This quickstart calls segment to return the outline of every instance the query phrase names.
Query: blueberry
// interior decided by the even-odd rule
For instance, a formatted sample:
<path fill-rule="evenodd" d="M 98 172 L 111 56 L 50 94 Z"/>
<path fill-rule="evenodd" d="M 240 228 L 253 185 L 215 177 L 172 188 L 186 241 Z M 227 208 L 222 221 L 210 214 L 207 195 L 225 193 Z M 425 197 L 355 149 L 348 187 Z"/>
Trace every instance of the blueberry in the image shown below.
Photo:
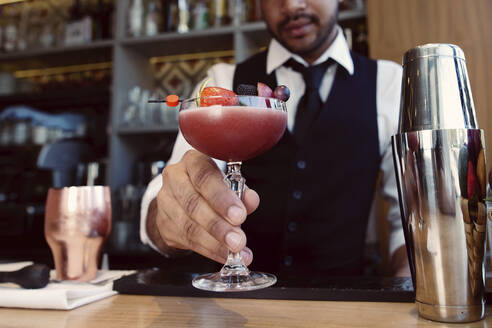
<path fill-rule="evenodd" d="M 284 85 L 279 85 L 281 86 L 277 86 L 274 91 L 274 97 L 285 102 L 286 101 L 290 98 L 290 91 L 288 87 Z"/>

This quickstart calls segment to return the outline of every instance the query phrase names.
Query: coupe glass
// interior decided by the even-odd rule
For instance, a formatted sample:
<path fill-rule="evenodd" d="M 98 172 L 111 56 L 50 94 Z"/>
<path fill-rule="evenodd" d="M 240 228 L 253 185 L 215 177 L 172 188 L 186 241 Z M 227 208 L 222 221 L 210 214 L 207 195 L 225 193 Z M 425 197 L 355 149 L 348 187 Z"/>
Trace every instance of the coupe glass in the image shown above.
<path fill-rule="evenodd" d="M 285 131 L 287 120 L 287 113 L 285 103 L 279 99 L 254 96 L 240 96 L 230 97 L 215 96 L 189 99 L 182 101 L 179 114 L 179 125 L 184 138 L 197 150 L 211 157 L 227 162 L 227 168 L 224 180 L 231 189 L 242 199 L 245 183 L 240 171 L 242 161 L 247 160 L 265 152 L 277 143 Z M 193 279 L 193 286 L 200 289 L 211 291 L 248 291 L 267 287 L 273 285 L 276 281 L 276 277 L 272 274 L 250 271 L 245 265 L 239 253 L 229 252 L 227 260 L 220 272 L 201 275 Z"/>

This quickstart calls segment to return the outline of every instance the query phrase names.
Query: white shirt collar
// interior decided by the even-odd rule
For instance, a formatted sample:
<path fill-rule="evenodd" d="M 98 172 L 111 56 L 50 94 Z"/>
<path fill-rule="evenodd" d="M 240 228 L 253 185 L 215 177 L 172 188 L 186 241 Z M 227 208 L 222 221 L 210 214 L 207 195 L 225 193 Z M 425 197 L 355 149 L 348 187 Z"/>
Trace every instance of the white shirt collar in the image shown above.
<path fill-rule="evenodd" d="M 323 62 L 330 58 L 334 60 L 340 65 L 345 68 L 350 75 L 353 75 L 354 71 L 354 66 L 348 45 L 346 41 L 341 28 L 337 25 L 337 35 L 335 39 L 328 49 L 312 64 L 314 65 Z M 267 74 L 269 74 L 282 65 L 288 60 L 292 58 L 304 65 L 309 66 L 307 62 L 299 56 L 292 53 L 279 43 L 276 39 L 272 38 L 268 49 L 267 58 Z"/>

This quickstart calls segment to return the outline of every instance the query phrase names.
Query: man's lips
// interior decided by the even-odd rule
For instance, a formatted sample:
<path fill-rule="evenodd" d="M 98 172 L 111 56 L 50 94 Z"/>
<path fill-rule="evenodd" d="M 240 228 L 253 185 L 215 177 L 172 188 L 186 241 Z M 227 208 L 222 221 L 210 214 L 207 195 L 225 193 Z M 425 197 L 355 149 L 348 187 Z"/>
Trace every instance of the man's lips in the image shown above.
<path fill-rule="evenodd" d="M 300 19 L 293 20 L 288 23 L 284 26 L 284 30 L 287 34 L 288 36 L 296 38 L 301 37 L 308 33 L 313 24 L 312 20 L 311 20 L 307 18 L 298 18 Z"/>

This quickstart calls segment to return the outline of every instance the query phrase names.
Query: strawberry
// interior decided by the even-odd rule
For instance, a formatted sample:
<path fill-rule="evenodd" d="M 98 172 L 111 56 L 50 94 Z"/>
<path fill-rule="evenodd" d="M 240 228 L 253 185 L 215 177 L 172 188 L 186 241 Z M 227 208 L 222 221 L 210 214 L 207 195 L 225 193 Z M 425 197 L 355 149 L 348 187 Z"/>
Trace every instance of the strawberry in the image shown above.
<path fill-rule="evenodd" d="M 230 106 L 238 105 L 239 101 L 237 95 L 233 91 L 219 87 L 205 87 L 201 93 L 201 97 L 200 106 L 206 107 L 215 105 Z"/>
<path fill-rule="evenodd" d="M 263 97 L 273 97 L 273 92 L 271 88 L 267 85 L 261 82 L 258 82 L 257 84 L 258 96 Z"/>

